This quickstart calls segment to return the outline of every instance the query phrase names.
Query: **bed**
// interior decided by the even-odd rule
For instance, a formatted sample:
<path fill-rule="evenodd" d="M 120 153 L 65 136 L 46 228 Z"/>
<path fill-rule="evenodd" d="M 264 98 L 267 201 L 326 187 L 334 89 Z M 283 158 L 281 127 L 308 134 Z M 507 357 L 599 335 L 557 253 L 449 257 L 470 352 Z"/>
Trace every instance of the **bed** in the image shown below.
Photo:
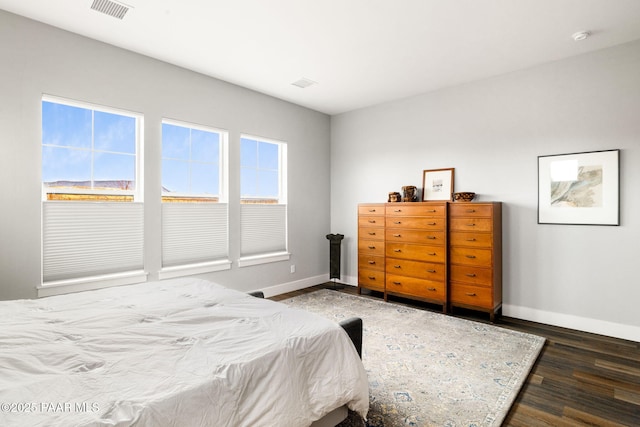
<path fill-rule="evenodd" d="M 188 278 L 118 287 L 39 299 L 0 302 L 0 426 L 230 426 L 307 426 L 320 422 L 337 423 L 347 407 L 365 418 L 368 408 L 368 381 L 356 347 L 343 328 L 330 320 L 272 301 L 235 291 L 201 279 Z M 359 327 L 352 322 L 346 329 Z"/>

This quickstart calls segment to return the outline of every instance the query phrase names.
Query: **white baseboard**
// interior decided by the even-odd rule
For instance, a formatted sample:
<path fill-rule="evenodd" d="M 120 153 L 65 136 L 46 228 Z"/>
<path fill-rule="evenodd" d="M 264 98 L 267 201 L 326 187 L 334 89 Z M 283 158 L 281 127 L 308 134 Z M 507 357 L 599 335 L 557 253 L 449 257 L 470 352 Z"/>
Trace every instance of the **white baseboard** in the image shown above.
<path fill-rule="evenodd" d="M 330 281 L 329 274 L 325 274 L 302 279 L 291 282 L 281 284 L 272 286 L 266 288 L 258 289 L 264 292 L 266 298 L 267 298 L 285 293 L 303 289 Z M 338 283 L 354 286 L 358 286 L 341 280 Z"/>
<path fill-rule="evenodd" d="M 638 342 L 640 342 L 640 327 L 571 315 L 506 304 L 503 304 L 502 311 L 504 316 L 510 317 L 566 328 L 607 336 Z"/>
<path fill-rule="evenodd" d="M 640 343 L 640 327 L 559 313 L 508 304 L 503 304 L 502 311 L 504 316 L 510 317 L 566 328 L 623 339 Z M 261 289 L 265 294 L 266 298 L 306 288 L 330 281 L 328 274 L 311 277 Z M 357 277 L 347 276 L 340 279 L 339 283 L 351 286 L 357 286 Z"/>

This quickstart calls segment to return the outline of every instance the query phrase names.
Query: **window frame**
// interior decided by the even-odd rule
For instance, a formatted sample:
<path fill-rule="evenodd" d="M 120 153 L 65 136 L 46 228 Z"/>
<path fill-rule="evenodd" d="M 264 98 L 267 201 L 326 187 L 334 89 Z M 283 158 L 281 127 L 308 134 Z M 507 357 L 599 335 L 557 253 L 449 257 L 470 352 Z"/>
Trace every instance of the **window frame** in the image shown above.
<path fill-rule="evenodd" d="M 241 253 L 238 262 L 238 267 L 243 267 L 269 263 L 289 260 L 291 255 L 288 250 L 289 243 L 288 228 L 288 143 L 284 141 L 243 133 L 240 136 L 240 145 L 243 139 L 248 139 L 273 144 L 278 146 L 278 197 L 274 198 L 254 196 L 244 196 L 242 193 L 242 150 L 240 146 L 239 167 L 240 171 L 240 209 L 242 210 L 243 205 L 255 204 L 272 205 L 285 205 L 285 215 L 284 220 L 285 224 L 284 237 L 285 250 L 280 251 L 260 253 L 248 255 L 242 255 L 242 244 L 240 248 Z M 241 226 L 240 239 L 243 239 Z"/>
<path fill-rule="evenodd" d="M 41 236 L 43 240 L 41 259 L 42 264 L 41 281 L 36 287 L 38 297 L 48 296 L 101 288 L 145 282 L 148 275 L 144 268 L 144 242 L 142 237 L 140 259 L 141 263 L 139 268 L 84 275 L 66 278 L 45 280 L 44 262 L 45 252 L 45 211 L 52 209 L 86 209 L 88 205 L 97 210 L 116 208 L 120 205 L 128 212 L 132 209 L 141 212 L 137 215 L 140 219 L 140 233 L 144 233 L 144 115 L 138 112 L 50 95 L 42 94 L 40 101 L 40 137 L 41 157 L 44 147 L 70 148 L 91 152 L 91 175 L 90 180 L 93 186 L 94 152 L 104 153 L 108 150 L 95 150 L 95 111 L 132 118 L 135 120 L 135 144 L 134 157 L 134 172 L 135 188 L 131 190 L 111 190 L 90 188 L 58 187 L 45 187 L 43 171 L 43 157 L 40 158 L 41 206 L 42 223 Z M 87 148 L 50 144 L 44 144 L 43 138 L 44 118 L 42 112 L 44 102 L 54 103 L 66 106 L 90 110 L 92 115 L 91 126 L 91 147 Z M 71 196 L 68 198 L 48 198 L 49 194 Z M 117 154 L 129 154 L 113 151 Z"/>
<path fill-rule="evenodd" d="M 48 144 L 44 144 L 41 133 L 41 152 L 45 146 L 49 147 L 70 148 L 90 152 L 92 156 L 91 161 L 91 173 L 90 182 L 94 182 L 93 172 L 94 168 L 94 161 L 93 154 L 97 152 L 104 153 L 109 151 L 95 150 L 95 126 L 94 115 L 95 111 L 127 117 L 135 119 L 135 138 L 136 136 L 134 159 L 135 169 L 134 174 L 135 188 L 131 190 L 82 189 L 71 187 L 46 187 L 41 175 L 42 202 L 58 201 L 62 200 L 71 202 L 76 201 L 125 202 L 144 202 L 144 115 L 140 113 L 112 107 L 45 94 L 41 96 L 40 109 L 41 115 L 40 122 L 42 128 L 44 119 L 42 115 L 42 108 L 43 102 L 54 103 L 77 108 L 81 108 L 92 112 L 92 140 L 90 149 Z M 48 194 L 57 195 L 69 195 L 69 199 L 49 198 Z M 41 160 L 41 173 L 42 171 L 42 158 Z"/>
<path fill-rule="evenodd" d="M 229 133 L 227 130 L 211 126 L 197 124 L 185 121 L 167 118 L 161 119 L 161 129 L 163 124 L 212 133 L 216 133 L 219 135 L 218 148 L 218 196 L 208 196 L 196 193 L 183 193 L 177 192 L 170 195 L 162 190 L 162 202 L 197 202 L 220 203 L 228 203 L 228 173 L 229 169 L 228 160 L 228 145 Z M 163 176 L 164 170 L 162 163 L 166 158 L 161 153 L 161 186 L 164 189 Z M 186 162 L 193 163 L 197 163 L 190 159 Z M 163 144 L 163 137 L 161 134 L 161 144 Z"/>
<path fill-rule="evenodd" d="M 212 197 L 195 193 L 167 193 L 161 190 L 162 220 L 163 228 L 167 209 L 179 208 L 171 205 L 178 204 L 213 204 L 226 206 L 226 247 L 227 253 L 225 258 L 219 258 L 203 261 L 180 263 L 176 264 L 172 263 L 165 264 L 164 253 L 161 257 L 161 267 L 158 273 L 161 280 L 187 275 L 208 273 L 231 269 L 232 264 L 229 258 L 229 218 L 228 214 L 229 204 L 229 192 L 228 188 L 229 178 L 229 134 L 228 130 L 212 126 L 197 124 L 190 122 L 165 117 L 161 119 L 161 132 L 160 143 L 163 144 L 162 125 L 166 124 L 191 129 L 218 134 L 218 196 Z M 161 152 L 161 160 L 160 186 L 164 188 L 163 178 L 164 168 L 162 163 L 165 159 Z M 163 230 L 162 239 L 162 246 L 166 237 Z M 193 162 L 190 158 L 188 162 Z"/>

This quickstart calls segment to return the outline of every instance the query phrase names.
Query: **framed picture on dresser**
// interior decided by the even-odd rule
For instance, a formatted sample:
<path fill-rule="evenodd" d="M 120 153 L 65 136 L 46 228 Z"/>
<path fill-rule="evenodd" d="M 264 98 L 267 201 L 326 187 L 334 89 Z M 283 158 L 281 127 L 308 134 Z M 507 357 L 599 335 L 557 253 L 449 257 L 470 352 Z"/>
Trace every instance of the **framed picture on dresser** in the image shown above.
<path fill-rule="evenodd" d="M 538 224 L 604 225 L 619 225 L 619 159 L 620 149 L 556 155 L 538 156 Z"/>
<path fill-rule="evenodd" d="M 454 168 L 447 168 L 443 169 L 423 170 L 423 184 L 422 201 L 450 201 L 452 197 L 454 186 Z"/>

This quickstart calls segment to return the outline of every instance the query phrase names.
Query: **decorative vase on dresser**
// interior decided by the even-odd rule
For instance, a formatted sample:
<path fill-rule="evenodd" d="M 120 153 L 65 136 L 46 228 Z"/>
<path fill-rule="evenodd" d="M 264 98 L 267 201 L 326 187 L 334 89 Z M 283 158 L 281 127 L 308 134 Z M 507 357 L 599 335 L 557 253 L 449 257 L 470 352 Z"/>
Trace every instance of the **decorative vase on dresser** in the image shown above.
<path fill-rule="evenodd" d="M 488 202 L 484 203 L 451 203 L 449 207 L 449 287 L 449 304 L 451 308 L 456 306 L 488 312 L 492 323 L 502 304 L 502 225 L 501 220 L 502 204 L 498 202 Z"/>
<path fill-rule="evenodd" d="M 384 238 L 385 222 L 385 203 L 379 203 L 377 204 L 360 204 L 358 207 L 358 293 L 361 293 L 361 289 L 365 288 L 381 292 L 385 292 L 385 242 Z"/>
<path fill-rule="evenodd" d="M 446 265 L 447 253 L 446 236 L 447 202 L 416 202 L 414 203 L 392 203 L 386 205 L 385 234 L 386 295 L 394 295 L 417 299 L 441 305 L 445 313 L 447 309 L 447 269 Z"/>

